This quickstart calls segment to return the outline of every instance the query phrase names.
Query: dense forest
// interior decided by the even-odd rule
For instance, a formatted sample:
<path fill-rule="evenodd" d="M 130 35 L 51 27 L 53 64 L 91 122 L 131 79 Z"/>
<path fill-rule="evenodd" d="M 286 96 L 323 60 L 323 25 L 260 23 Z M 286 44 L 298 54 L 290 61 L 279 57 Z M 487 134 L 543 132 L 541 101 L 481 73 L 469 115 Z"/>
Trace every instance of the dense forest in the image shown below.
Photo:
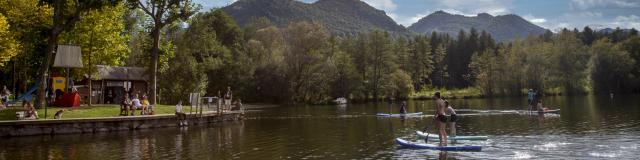
<path fill-rule="evenodd" d="M 386 97 L 408 98 L 410 94 L 427 90 L 477 88 L 486 96 L 520 96 L 529 88 L 535 88 L 544 93 L 554 94 L 619 93 L 640 93 L 640 39 L 636 29 L 628 30 L 617 29 L 612 32 L 599 32 L 586 27 L 582 31 L 565 29 L 556 33 L 548 32 L 540 36 L 533 36 L 508 42 L 497 42 L 486 32 L 473 29 L 468 31 L 461 30 L 455 37 L 436 33 L 403 37 L 393 36 L 384 31 L 374 31 L 348 37 L 333 36 L 322 24 L 313 22 L 293 22 L 285 27 L 277 27 L 264 18 L 254 18 L 248 27 L 240 28 L 232 18 L 220 10 L 215 10 L 186 13 L 174 19 L 160 23 L 147 12 L 126 2 L 118 2 L 113 4 L 102 4 L 79 14 L 83 17 L 57 37 L 58 44 L 75 44 L 83 46 L 82 53 L 91 53 L 91 59 L 83 54 L 85 66 L 100 64 L 104 65 L 145 67 L 157 75 L 158 103 L 174 103 L 181 99 L 186 100 L 188 93 L 197 92 L 214 96 L 229 85 L 233 88 L 237 97 L 250 102 L 286 103 L 290 102 L 311 103 L 324 103 L 337 97 L 347 97 L 354 100 L 373 100 Z M 0 0 L 0 84 L 20 91 L 37 82 L 42 73 L 40 66 L 47 61 L 45 56 L 52 29 L 60 23 L 54 21 L 56 5 L 43 5 L 36 0 Z M 75 79 L 83 79 L 89 74 L 96 74 L 92 67 L 73 71 Z M 52 68 L 52 72 L 63 73 L 62 69 Z"/>

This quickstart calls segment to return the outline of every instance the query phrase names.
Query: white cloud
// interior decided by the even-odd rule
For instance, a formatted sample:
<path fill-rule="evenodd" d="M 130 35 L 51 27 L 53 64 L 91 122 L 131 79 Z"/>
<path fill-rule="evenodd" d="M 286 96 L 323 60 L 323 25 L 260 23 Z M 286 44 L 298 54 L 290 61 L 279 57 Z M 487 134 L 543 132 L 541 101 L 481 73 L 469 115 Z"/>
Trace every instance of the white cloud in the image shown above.
<path fill-rule="evenodd" d="M 640 7 L 640 1 L 634 0 L 573 0 L 570 4 L 570 8 L 575 10 L 576 9 L 584 10 L 592 8 L 610 7 L 619 8 L 635 8 Z"/>
<path fill-rule="evenodd" d="M 391 0 L 362 0 L 366 3 L 370 5 L 375 8 L 389 12 L 393 11 L 397 8 L 397 4 L 396 4 Z"/>
<path fill-rule="evenodd" d="M 582 12 L 574 12 L 566 13 L 559 17 L 562 19 L 570 21 L 582 20 L 589 19 L 593 20 L 594 19 L 598 19 L 603 17 L 603 13 L 599 12 L 584 11 Z"/>
<path fill-rule="evenodd" d="M 237 1 L 238 0 L 194 0 L 193 2 L 197 4 L 203 5 L 202 6 L 203 8 L 204 9 L 200 11 L 207 11 L 211 8 L 218 7 L 223 7 L 231 4 Z"/>
<path fill-rule="evenodd" d="M 639 29 L 640 27 L 640 17 L 635 15 L 631 15 L 627 16 L 617 16 L 611 24 L 612 28 L 614 27 L 612 26 L 623 28 L 634 28 Z"/>
<path fill-rule="evenodd" d="M 418 13 L 412 16 L 399 16 L 395 14 L 389 14 L 389 16 L 397 22 L 397 23 L 407 27 L 418 21 L 422 18 L 425 17 L 431 13 L 433 12 L 429 11 L 428 12 Z"/>
<path fill-rule="evenodd" d="M 446 0 L 444 1 L 438 1 L 432 2 L 437 6 L 444 8 L 448 8 L 453 9 L 457 11 L 463 15 L 476 15 L 479 13 L 488 13 L 492 15 L 501 15 L 511 13 L 511 6 L 512 0 Z"/>
<path fill-rule="evenodd" d="M 635 15 L 630 15 L 628 16 L 617 16 L 615 19 L 615 21 L 621 21 L 625 22 L 632 21 L 640 21 L 640 17 L 639 17 Z"/>
<path fill-rule="evenodd" d="M 469 17 L 476 16 L 477 14 L 465 12 L 455 9 L 449 8 L 447 9 L 442 9 L 442 11 L 452 14 L 459 15 L 461 15 Z"/>
<path fill-rule="evenodd" d="M 542 24 L 548 21 L 544 18 L 534 17 L 534 16 L 530 14 L 526 14 L 528 15 L 521 16 L 525 19 L 535 24 Z"/>
<path fill-rule="evenodd" d="M 364 2 L 375 8 L 380 10 L 384 10 L 387 15 L 388 16 L 398 23 L 400 21 L 398 20 L 404 18 L 398 15 L 394 12 L 397 8 L 397 4 L 391 0 L 361 0 Z"/>

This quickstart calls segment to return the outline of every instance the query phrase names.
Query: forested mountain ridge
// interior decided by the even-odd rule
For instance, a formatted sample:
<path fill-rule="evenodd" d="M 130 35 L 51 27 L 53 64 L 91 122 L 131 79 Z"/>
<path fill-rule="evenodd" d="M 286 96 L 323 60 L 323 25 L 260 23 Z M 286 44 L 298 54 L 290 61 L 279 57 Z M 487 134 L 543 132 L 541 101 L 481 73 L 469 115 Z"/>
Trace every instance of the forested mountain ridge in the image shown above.
<path fill-rule="evenodd" d="M 243 27 L 248 26 L 255 18 L 264 17 L 281 28 L 293 22 L 306 21 L 317 22 L 324 25 L 332 34 L 340 36 L 351 35 L 369 32 L 375 30 L 380 30 L 389 32 L 393 35 L 428 34 L 434 31 L 455 36 L 462 30 L 469 31 L 472 27 L 479 31 L 485 31 L 489 33 L 498 41 L 505 41 L 512 40 L 516 38 L 524 38 L 530 35 L 540 35 L 546 32 L 547 30 L 528 21 L 519 16 L 511 14 L 507 15 L 493 16 L 486 13 L 481 13 L 474 17 L 470 17 L 452 14 L 442 11 L 435 12 L 421 19 L 407 28 L 399 25 L 384 12 L 373 7 L 359 0 L 319 0 L 310 4 L 293 0 L 240 0 L 228 6 L 221 9 L 235 19 L 238 24 Z"/>
<path fill-rule="evenodd" d="M 245 27 L 251 23 L 253 19 L 262 17 L 268 18 L 275 26 L 283 27 L 292 22 L 305 21 L 311 21 L 323 24 L 332 34 L 340 36 L 349 35 L 355 35 L 361 32 L 367 32 L 375 30 L 381 30 L 390 32 L 394 35 L 401 34 L 407 34 L 410 32 L 386 15 L 384 11 L 376 9 L 359 0 L 320 0 L 314 3 L 309 4 L 293 0 L 240 0 L 228 6 L 221 9 L 234 18 L 239 25 Z"/>
<path fill-rule="evenodd" d="M 445 33 L 454 36 L 456 36 L 461 29 L 467 31 L 471 28 L 474 28 L 480 31 L 485 31 L 489 33 L 498 41 L 512 40 L 518 38 L 525 38 L 530 35 L 539 35 L 544 34 L 547 30 L 528 21 L 519 16 L 511 14 L 506 15 L 494 16 L 485 13 L 481 13 L 474 17 L 471 17 L 460 15 L 451 14 L 443 11 L 437 11 L 421 19 L 417 22 L 411 25 L 408 29 L 417 33 L 427 34 L 432 32 Z"/>

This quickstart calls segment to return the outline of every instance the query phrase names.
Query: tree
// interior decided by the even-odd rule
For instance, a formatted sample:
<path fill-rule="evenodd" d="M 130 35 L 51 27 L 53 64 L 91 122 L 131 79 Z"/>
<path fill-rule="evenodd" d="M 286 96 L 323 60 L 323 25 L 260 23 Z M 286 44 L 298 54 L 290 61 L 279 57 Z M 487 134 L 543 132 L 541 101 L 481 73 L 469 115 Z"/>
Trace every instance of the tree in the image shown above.
<path fill-rule="evenodd" d="M 316 23 L 302 22 L 295 23 L 291 23 L 285 30 L 284 35 L 287 48 L 285 54 L 284 59 L 286 71 L 286 76 L 290 84 L 289 92 L 294 96 L 291 97 L 293 102 L 304 102 L 310 100 L 314 91 L 318 91 L 320 86 L 312 84 L 323 81 L 323 79 L 317 78 L 322 75 L 318 75 L 325 57 L 329 33 L 322 25 Z"/>
<path fill-rule="evenodd" d="M 433 75 L 431 76 L 434 84 L 441 87 L 445 86 L 445 80 L 449 78 L 448 71 L 448 66 L 446 62 L 445 61 L 445 56 L 447 55 L 447 51 L 444 45 L 445 44 L 442 44 L 437 46 L 435 52 L 433 56 L 434 66 L 435 64 L 434 70 L 432 73 Z"/>
<path fill-rule="evenodd" d="M 267 18 L 260 18 L 254 20 L 246 30 L 245 35 L 248 39 L 246 45 L 248 54 L 252 59 L 252 66 L 255 66 L 255 70 L 250 81 L 253 82 L 250 86 L 253 92 L 249 98 L 254 98 L 251 100 L 274 103 L 279 103 L 290 99 L 289 87 L 288 87 L 285 73 L 284 60 L 285 45 L 284 34 L 282 30 L 276 27 L 271 25 Z"/>
<path fill-rule="evenodd" d="M 584 93 L 586 84 L 587 76 L 585 68 L 587 68 L 587 64 L 589 59 L 589 55 L 582 43 L 573 32 L 567 30 L 560 33 L 552 39 L 552 48 L 549 63 L 552 71 L 550 75 L 554 82 L 552 82 L 556 87 L 560 87 L 564 89 L 565 93 L 571 94 Z"/>
<path fill-rule="evenodd" d="M 98 9 L 107 6 L 113 6 L 118 4 L 119 0 L 85 0 L 81 1 L 77 0 L 73 1 L 67 0 L 42 0 L 43 3 L 53 7 L 53 24 L 48 33 L 47 43 L 45 51 L 45 58 L 40 69 L 40 82 L 38 93 L 38 101 L 36 104 L 37 107 L 44 106 L 45 102 L 45 90 L 50 66 L 53 60 L 53 56 L 60 34 L 69 30 L 79 21 L 81 20 L 83 13 L 84 13 L 93 9 Z"/>
<path fill-rule="evenodd" d="M 622 47 L 627 52 L 628 52 L 635 62 L 636 62 L 631 72 L 631 76 L 633 76 L 632 80 L 631 80 L 625 83 L 629 86 L 630 90 L 631 89 L 636 93 L 640 92 L 640 80 L 638 80 L 640 76 L 640 37 L 636 36 L 628 39 L 621 43 Z"/>
<path fill-rule="evenodd" d="M 545 85 L 545 81 L 549 76 L 549 66 L 552 64 L 549 64 L 548 60 L 551 53 L 552 45 L 551 43 L 536 39 L 527 39 L 519 43 L 520 45 L 524 45 L 523 51 L 524 59 L 524 63 L 522 68 L 524 73 L 523 74 L 525 87 L 530 88 L 528 89 L 534 88 L 543 93 L 546 90 Z"/>
<path fill-rule="evenodd" d="M 499 73 L 498 72 L 499 65 L 498 56 L 491 51 L 487 50 L 487 51 L 481 53 L 477 53 L 472 56 L 472 60 L 469 65 L 471 77 L 475 78 L 475 86 L 479 87 L 482 92 L 486 95 L 490 96 L 494 95 L 494 90 L 496 90 L 496 83 L 499 83 L 497 77 Z"/>
<path fill-rule="evenodd" d="M 370 77 L 367 79 L 371 82 L 369 90 L 371 90 L 373 98 L 377 100 L 379 97 L 380 92 L 384 84 L 385 86 L 384 76 L 391 73 L 395 70 L 396 66 L 394 57 L 392 55 L 392 42 L 388 33 L 381 31 L 375 31 L 371 33 L 369 41 L 370 52 L 368 57 L 367 57 L 371 68 L 370 71 L 372 72 Z"/>
<path fill-rule="evenodd" d="M 193 93 L 195 92 L 203 94 L 207 89 L 207 75 L 204 71 L 204 65 L 202 63 L 198 63 L 194 57 L 188 52 L 176 52 L 176 56 L 170 59 L 168 64 L 169 66 L 165 72 L 166 73 L 161 75 L 161 79 L 171 79 L 171 81 L 160 81 L 161 86 L 160 89 L 163 94 L 172 95 L 177 95 L 175 96 L 171 96 L 163 97 L 162 100 L 165 103 L 176 103 L 179 101 L 187 101 L 186 97 L 189 93 Z"/>
<path fill-rule="evenodd" d="M 151 73 L 151 103 L 156 105 L 157 95 L 157 77 L 161 38 L 160 40 L 161 31 L 164 27 L 180 19 L 185 19 L 193 15 L 199 10 L 200 6 L 193 3 L 189 0 L 128 0 L 129 5 L 133 8 L 138 8 L 142 10 L 151 18 L 152 24 L 150 35 L 153 39 L 151 49 L 151 67 L 150 65 Z"/>
<path fill-rule="evenodd" d="M 329 82 L 332 89 L 331 96 L 335 98 L 342 97 L 349 97 L 350 93 L 356 90 L 357 80 L 356 74 L 355 67 L 353 63 L 353 58 L 348 54 L 343 51 L 336 51 L 329 59 L 328 61 L 330 68 L 329 67 L 330 74 L 328 79 L 333 82 Z"/>
<path fill-rule="evenodd" d="M 360 95 L 362 99 L 368 99 L 371 90 L 368 90 L 370 81 L 367 81 L 370 75 L 369 73 L 371 62 L 368 60 L 371 49 L 370 44 L 369 46 L 370 40 L 370 34 L 365 34 L 361 34 L 351 41 L 352 43 L 351 47 L 344 49 L 346 51 L 353 57 L 356 71 L 360 76 L 361 81 L 360 88 L 361 93 Z"/>
<path fill-rule="evenodd" d="M 389 74 L 383 76 L 386 82 L 383 88 L 384 89 L 386 94 L 391 95 L 395 95 L 394 99 L 395 98 L 409 98 L 409 94 L 413 92 L 414 91 L 413 87 L 413 83 L 411 79 L 411 76 L 407 74 L 407 73 L 400 69 L 395 69 L 394 71 Z"/>
<path fill-rule="evenodd" d="M 0 14 L 4 15 L 9 27 L 9 32 L 18 43 L 19 47 L 17 50 L 16 56 L 11 59 L 11 66 L 1 67 L 0 68 L 4 73 L 13 72 L 11 77 L 13 83 L 12 87 L 16 93 L 26 90 L 28 85 L 37 81 L 40 68 L 31 66 L 41 66 L 43 62 L 44 52 L 41 51 L 46 48 L 47 30 L 51 29 L 52 21 L 51 17 L 53 13 L 52 8 L 47 5 L 41 5 L 38 0 L 2 0 L 0 3 Z"/>
<path fill-rule="evenodd" d="M 404 68 L 412 78 L 413 84 L 415 90 L 420 90 L 425 83 L 428 79 L 430 74 L 434 71 L 434 63 L 432 59 L 433 57 L 431 53 L 431 46 L 428 40 L 425 36 L 416 36 L 413 40 L 411 45 L 409 47 L 409 52 L 406 58 L 406 64 Z"/>
<path fill-rule="evenodd" d="M 7 20 L 4 16 L 4 15 L 0 14 L 0 67 L 4 66 L 5 62 L 9 61 L 12 57 L 16 56 L 18 51 L 19 45 L 15 38 L 13 37 L 15 36 L 10 33 L 9 26 Z"/>
<path fill-rule="evenodd" d="M 589 66 L 590 76 L 593 88 L 596 93 L 609 93 L 609 91 L 618 91 L 625 90 L 622 85 L 622 82 L 630 80 L 629 74 L 635 63 L 634 59 L 627 52 L 622 49 L 621 45 L 616 45 L 606 38 L 597 41 L 593 44 L 589 51 L 591 55 L 591 58 L 589 62 Z"/>
<path fill-rule="evenodd" d="M 221 89 L 225 89 L 228 85 L 234 88 L 234 93 L 238 95 L 252 93 L 255 91 L 251 79 L 256 67 L 254 62 L 251 56 L 251 51 L 247 51 L 242 29 L 236 25 L 235 21 L 221 10 L 212 10 L 208 12 L 198 14 L 191 18 L 191 23 L 184 35 L 185 40 L 181 46 L 188 52 L 195 57 L 197 62 L 204 65 L 203 71 L 208 77 L 207 93 L 214 94 Z M 262 43 L 256 43 L 259 41 L 253 41 L 252 47 L 258 47 L 253 49 L 262 50 Z"/>
<path fill-rule="evenodd" d="M 582 40 L 584 44 L 589 45 L 590 45 L 596 40 L 595 33 L 590 27 L 586 26 L 585 26 L 581 35 Z"/>
<path fill-rule="evenodd" d="M 71 30 L 60 35 L 60 40 L 64 43 L 75 44 L 81 46 L 83 63 L 84 68 L 82 68 L 80 74 L 74 77 L 82 77 L 86 74 L 90 80 L 96 75 L 98 69 L 93 66 L 98 65 L 105 65 L 120 66 L 124 60 L 129 54 L 129 49 L 127 45 L 129 38 L 128 36 L 123 34 L 124 29 L 124 19 L 123 19 L 126 9 L 123 2 L 115 6 L 107 6 L 103 8 L 89 11 L 82 14 L 83 18 Z M 92 84 L 89 80 L 89 90 L 92 90 Z M 88 105 L 91 105 L 92 99 L 90 95 Z"/>

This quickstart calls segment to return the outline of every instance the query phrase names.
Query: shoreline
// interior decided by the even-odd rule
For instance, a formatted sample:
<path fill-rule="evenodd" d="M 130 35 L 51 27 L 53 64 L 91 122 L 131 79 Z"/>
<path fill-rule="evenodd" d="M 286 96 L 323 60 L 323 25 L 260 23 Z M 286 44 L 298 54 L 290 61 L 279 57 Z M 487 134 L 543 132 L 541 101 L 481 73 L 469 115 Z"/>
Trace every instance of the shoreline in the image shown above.
<path fill-rule="evenodd" d="M 88 133 L 89 134 L 101 132 L 134 131 L 144 129 L 162 128 L 171 127 L 180 127 L 176 115 L 172 114 L 161 114 L 157 115 L 131 116 L 107 117 L 83 118 L 55 119 L 25 120 L 18 120 L 0 121 L 0 137 L 17 137 L 24 136 L 47 135 Z M 204 125 L 211 123 L 216 123 L 241 120 L 244 118 L 244 113 L 239 111 L 232 111 L 219 114 L 211 111 L 200 114 L 187 114 L 187 118 L 188 126 Z"/>

